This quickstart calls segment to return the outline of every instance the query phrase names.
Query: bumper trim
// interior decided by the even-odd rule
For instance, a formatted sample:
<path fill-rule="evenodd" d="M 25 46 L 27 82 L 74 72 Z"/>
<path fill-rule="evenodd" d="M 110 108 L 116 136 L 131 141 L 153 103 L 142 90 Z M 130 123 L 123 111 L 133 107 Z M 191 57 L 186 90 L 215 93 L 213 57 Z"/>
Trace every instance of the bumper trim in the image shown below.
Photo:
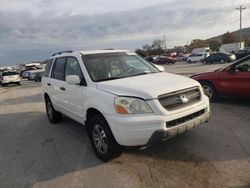
<path fill-rule="evenodd" d="M 160 142 L 175 136 L 185 132 L 197 126 L 207 122 L 210 120 L 210 112 L 206 112 L 205 114 L 190 121 L 182 124 L 175 127 L 171 127 L 170 129 L 164 130 L 156 130 L 151 136 L 146 145 L 153 145 Z"/>

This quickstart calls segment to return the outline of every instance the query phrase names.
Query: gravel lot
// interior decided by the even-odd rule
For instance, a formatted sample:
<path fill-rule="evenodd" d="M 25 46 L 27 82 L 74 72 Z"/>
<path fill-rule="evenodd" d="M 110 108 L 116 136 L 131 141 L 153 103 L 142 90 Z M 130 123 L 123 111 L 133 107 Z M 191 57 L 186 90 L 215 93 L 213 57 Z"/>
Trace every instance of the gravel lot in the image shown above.
<path fill-rule="evenodd" d="M 123 154 L 118 158 L 105 164 L 95 157 L 83 126 L 70 119 L 65 117 L 63 122 L 55 125 L 50 123 L 47 119 L 41 93 L 40 83 L 36 83 L 32 81 L 23 81 L 21 86 L 11 86 L 4 88 L 0 88 L 0 188 L 27 187 L 58 187 L 62 188 L 78 187 L 185 187 L 250 187 L 250 102 L 232 99 L 222 99 L 218 102 L 211 104 L 212 116 L 210 122 L 181 135 L 144 150 L 136 148 L 126 148 Z M 166 71 L 173 72 L 185 75 L 211 70 L 226 65 L 210 65 L 177 63 L 176 65 L 165 65 Z"/>

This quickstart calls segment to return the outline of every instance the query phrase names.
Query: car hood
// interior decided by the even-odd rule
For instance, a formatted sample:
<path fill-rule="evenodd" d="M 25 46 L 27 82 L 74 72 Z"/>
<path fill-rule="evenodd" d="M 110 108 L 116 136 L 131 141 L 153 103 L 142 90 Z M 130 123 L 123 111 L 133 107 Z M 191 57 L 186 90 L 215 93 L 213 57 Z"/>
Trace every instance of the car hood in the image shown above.
<path fill-rule="evenodd" d="M 196 86 L 200 86 L 198 82 L 192 79 L 186 77 L 173 74 L 164 72 L 159 72 L 161 73 L 156 73 L 136 76 L 114 80 L 106 81 L 97 83 L 97 89 L 111 93 L 116 95 L 125 96 L 130 96 L 139 97 L 145 99 L 151 99 L 156 98 L 160 95 L 171 92 L 188 88 Z"/>

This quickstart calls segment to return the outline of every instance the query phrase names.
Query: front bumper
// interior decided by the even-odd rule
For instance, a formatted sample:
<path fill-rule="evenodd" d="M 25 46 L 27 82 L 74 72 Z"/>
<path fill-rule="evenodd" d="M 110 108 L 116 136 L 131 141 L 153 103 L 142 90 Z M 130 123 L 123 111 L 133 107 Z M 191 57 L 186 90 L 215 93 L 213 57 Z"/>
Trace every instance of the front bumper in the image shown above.
<path fill-rule="evenodd" d="M 139 116 L 130 117 L 118 116 L 112 116 L 104 115 L 109 124 L 115 138 L 118 144 L 125 146 L 135 146 L 150 145 L 175 136 L 209 121 L 210 117 L 210 113 L 209 102 L 207 105 L 203 105 L 198 108 L 194 111 L 186 111 L 185 113 L 179 114 L 173 118 L 173 117 L 157 115 Z M 167 127 L 167 123 L 169 121 L 182 118 L 199 111 L 204 109 L 204 113 L 196 117 L 189 119 L 182 123 L 179 122 L 176 126 Z"/>
<path fill-rule="evenodd" d="M 210 116 L 211 112 L 207 112 L 201 116 L 196 118 L 192 120 L 177 126 L 171 128 L 167 130 L 158 130 L 154 132 L 148 141 L 146 145 L 151 145 L 156 143 L 170 138 L 176 136 L 189 130 L 193 128 L 209 121 L 210 120 Z"/>
<path fill-rule="evenodd" d="M 20 80 L 2 80 L 1 83 L 4 84 L 11 84 L 11 83 L 15 84 L 20 82 Z"/>

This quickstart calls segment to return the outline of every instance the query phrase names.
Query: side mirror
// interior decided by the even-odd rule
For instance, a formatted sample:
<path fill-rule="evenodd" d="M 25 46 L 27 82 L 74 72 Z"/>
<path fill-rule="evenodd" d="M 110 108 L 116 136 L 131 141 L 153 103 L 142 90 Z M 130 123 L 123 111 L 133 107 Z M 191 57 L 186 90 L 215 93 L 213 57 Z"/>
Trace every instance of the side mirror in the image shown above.
<path fill-rule="evenodd" d="M 79 85 L 81 81 L 78 75 L 70 75 L 66 76 L 66 81 L 68 84 L 75 85 Z"/>
<path fill-rule="evenodd" d="M 230 68 L 229 71 L 230 73 L 234 73 L 236 70 L 235 66 L 234 66 Z"/>

